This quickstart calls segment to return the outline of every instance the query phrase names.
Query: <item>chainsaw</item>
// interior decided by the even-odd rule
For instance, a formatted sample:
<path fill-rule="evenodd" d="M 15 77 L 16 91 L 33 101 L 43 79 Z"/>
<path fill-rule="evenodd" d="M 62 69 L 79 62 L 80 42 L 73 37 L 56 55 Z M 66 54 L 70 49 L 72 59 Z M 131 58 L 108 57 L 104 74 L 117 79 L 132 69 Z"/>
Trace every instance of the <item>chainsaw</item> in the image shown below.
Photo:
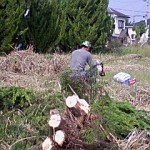
<path fill-rule="evenodd" d="M 103 63 L 100 64 L 102 68 L 102 71 L 100 72 L 100 76 L 105 76 L 104 65 Z"/>
<path fill-rule="evenodd" d="M 98 74 L 101 76 L 105 76 L 104 65 L 101 61 L 101 64 L 97 59 L 96 64 L 96 65 L 98 72 Z"/>

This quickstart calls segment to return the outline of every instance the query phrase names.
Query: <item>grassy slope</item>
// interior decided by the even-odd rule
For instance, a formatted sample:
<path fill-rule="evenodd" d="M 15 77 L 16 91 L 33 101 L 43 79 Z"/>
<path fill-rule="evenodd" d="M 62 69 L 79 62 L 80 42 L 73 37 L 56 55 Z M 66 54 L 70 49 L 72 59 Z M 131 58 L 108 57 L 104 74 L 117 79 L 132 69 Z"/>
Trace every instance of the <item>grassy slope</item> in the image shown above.
<path fill-rule="evenodd" d="M 37 76 L 33 75 L 33 79 L 31 75 L 30 83 L 27 82 L 30 76 L 26 75 L 13 73 L 4 72 L 0 72 L 2 79 L 6 76 L 5 80 L 1 80 L 0 83 L 1 86 L 15 85 L 19 86 L 19 82 L 17 82 L 17 77 L 22 79 L 21 82 L 29 84 L 25 85 L 21 83 L 21 86 L 25 86 L 27 89 L 32 87 L 32 89 L 39 91 L 39 88 L 42 88 L 42 90 L 47 89 L 46 93 L 39 95 L 35 93 L 36 96 L 32 102 L 32 106 L 21 109 L 12 109 L 6 112 L 5 111 L 1 112 L 1 118 L 0 122 L 1 126 L 0 131 L 0 148 L 7 149 L 7 145 L 12 145 L 12 149 L 17 150 L 35 149 L 33 145 L 39 145 L 43 140 L 49 133 L 47 126 L 47 122 L 49 110 L 54 108 L 58 108 L 63 109 L 63 99 L 59 91 L 59 86 L 56 76 L 55 78 L 50 76 L 49 77 Z M 141 49 L 137 51 L 135 48 L 124 52 L 124 55 L 109 54 L 105 55 L 95 55 L 94 57 L 99 59 L 103 61 L 106 67 L 106 75 L 103 79 L 108 83 L 105 87 L 108 92 L 110 96 L 117 100 L 122 101 L 128 101 L 139 109 L 149 110 L 150 108 L 149 95 L 150 91 L 149 87 L 150 83 L 149 76 L 150 72 L 150 68 L 149 63 L 147 63 L 150 59 L 150 52 Z M 127 86 L 123 86 L 117 83 L 112 80 L 113 75 L 121 71 L 129 73 L 134 76 L 137 80 L 137 84 L 133 86 L 129 87 Z M 13 145 L 16 141 L 22 139 L 23 141 Z M 111 106 L 116 109 L 116 104 Z M 132 55 L 128 53 L 136 53 L 136 55 Z M 10 85 L 10 76 L 12 80 Z M 25 78 L 20 78 L 23 76 Z M 15 82 L 12 81 L 15 79 Z M 106 106 L 106 110 L 108 109 Z"/>
<path fill-rule="evenodd" d="M 109 93 L 111 97 L 112 97 L 117 100 L 129 101 L 131 103 L 139 109 L 142 109 L 150 111 L 150 97 L 149 92 L 150 94 L 150 86 L 149 88 L 150 82 L 150 78 L 149 73 L 150 75 L 150 62 L 149 64 L 150 58 L 150 49 L 141 49 L 134 47 L 136 48 L 126 48 L 120 52 L 122 53 L 120 54 L 104 55 L 100 55 L 100 57 L 96 56 L 94 58 L 98 58 L 104 62 L 106 69 L 106 75 L 104 79 L 105 80 L 107 81 L 108 85 L 105 87 Z M 137 80 L 136 84 L 132 86 L 124 86 L 117 83 L 112 80 L 113 76 L 120 72 L 124 72 L 128 73 Z"/>

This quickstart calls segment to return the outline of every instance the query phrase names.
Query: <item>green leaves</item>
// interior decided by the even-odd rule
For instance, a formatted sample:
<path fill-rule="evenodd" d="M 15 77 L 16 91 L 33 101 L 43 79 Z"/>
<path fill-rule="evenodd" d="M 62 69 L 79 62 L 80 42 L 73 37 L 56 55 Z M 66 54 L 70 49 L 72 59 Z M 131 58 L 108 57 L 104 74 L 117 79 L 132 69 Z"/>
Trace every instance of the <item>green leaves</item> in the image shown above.
<path fill-rule="evenodd" d="M 20 108 L 25 107 L 30 105 L 33 97 L 33 94 L 29 91 L 21 88 L 13 87 L 10 87 L 6 88 L 1 88 L 0 91 L 0 109 L 7 109 L 15 107 Z"/>
<path fill-rule="evenodd" d="M 9 52 L 10 50 L 10 45 L 14 47 L 15 47 L 15 38 L 20 34 L 23 41 L 25 39 L 25 35 L 27 31 L 24 23 L 23 12 L 24 14 L 24 9 L 23 0 L 19 2 L 22 4 L 18 6 L 16 3 L 16 0 L 14 0 L 8 1 L 4 0 L 5 5 L 6 4 L 4 9 L 0 9 L 0 22 L 2 22 L 0 30 L 0 33 L 2 32 L 4 34 L 0 34 L 0 46 L 0 50 L 2 51 Z"/>
<path fill-rule="evenodd" d="M 128 134 L 130 132 L 135 129 L 142 130 L 146 129 L 149 130 L 150 128 L 150 124 L 149 120 L 150 120 L 149 112 L 135 110 L 137 109 L 127 102 L 117 102 L 110 98 L 111 97 L 106 97 L 98 101 L 92 105 L 92 110 L 96 113 L 102 116 L 101 123 L 102 124 L 106 127 L 107 127 L 107 130 L 115 135 L 120 138 L 125 138 Z"/>
<path fill-rule="evenodd" d="M 71 3 L 71 1 L 66 1 L 66 5 L 64 6 L 63 13 L 66 13 L 64 20 L 64 22 L 66 22 L 63 27 L 65 31 L 64 35 L 61 40 L 63 45 L 64 45 L 65 49 L 72 49 L 84 41 L 87 40 L 91 41 L 93 43 L 94 47 L 100 46 L 104 46 L 110 35 L 110 31 L 112 27 L 112 22 L 110 18 L 107 13 L 107 1 L 105 0 L 88 0 L 89 1 L 85 0 L 81 1 L 76 1 Z"/>
<path fill-rule="evenodd" d="M 113 24 L 110 17 L 108 16 L 107 9 L 107 4 L 108 6 L 107 0 L 81 0 L 83 1 L 77 0 L 76 1 L 68 0 L 63 1 L 57 0 L 33 0 L 28 2 L 28 6 L 30 11 L 30 18 L 24 18 L 24 11 L 25 4 L 23 0 L 21 0 L 19 5 L 16 4 L 16 0 L 13 0 L 7 3 L 7 0 L 3 0 L 6 5 L 1 5 L 4 6 L 0 10 L 0 21 L 2 22 L 0 26 L 0 49 L 6 51 L 10 51 L 10 46 L 15 46 L 15 40 L 16 36 L 20 36 L 21 40 L 23 44 L 27 43 L 28 45 L 29 40 L 33 41 L 34 47 L 36 51 L 45 53 L 46 52 L 53 52 L 57 49 L 67 52 L 75 48 L 81 43 L 86 40 L 90 41 L 93 45 L 93 47 L 100 47 L 104 46 L 110 35 L 110 33 Z"/>

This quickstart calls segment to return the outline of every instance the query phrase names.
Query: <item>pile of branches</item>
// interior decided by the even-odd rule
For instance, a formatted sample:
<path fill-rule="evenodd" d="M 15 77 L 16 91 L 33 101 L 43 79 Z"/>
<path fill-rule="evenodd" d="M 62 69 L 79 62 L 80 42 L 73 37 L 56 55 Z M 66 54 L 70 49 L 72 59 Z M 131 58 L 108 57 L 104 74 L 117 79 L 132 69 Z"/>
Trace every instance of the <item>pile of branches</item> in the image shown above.
<path fill-rule="evenodd" d="M 54 75 L 58 73 L 66 66 L 67 66 L 68 62 L 66 58 L 64 58 L 64 55 L 62 55 L 55 53 L 51 59 L 47 59 L 43 54 L 40 54 L 36 53 L 29 49 L 29 50 L 18 51 L 14 51 L 9 54 L 5 57 L 0 57 L 0 62 L 1 60 L 0 66 L 0 70 L 2 71 L 6 71 L 28 75 L 41 75 L 45 76 Z"/>
<path fill-rule="evenodd" d="M 83 102 L 82 100 L 80 103 L 80 100 L 78 96 L 72 95 L 74 96 L 69 96 L 69 97 L 65 99 L 67 108 L 65 112 L 65 113 L 62 114 L 56 109 L 50 111 L 50 116 L 48 122 L 48 124 L 50 128 L 51 134 L 45 140 L 42 144 L 42 148 L 43 150 L 62 149 L 76 149 L 74 150 L 81 149 L 85 149 L 85 145 L 80 138 L 80 136 L 79 132 L 83 127 L 84 122 L 86 118 L 87 118 L 89 114 L 90 108 L 87 102 L 85 101 Z"/>
<path fill-rule="evenodd" d="M 133 132 L 129 133 L 129 135 L 123 140 L 118 141 L 120 145 L 121 148 L 122 146 L 122 150 L 134 150 L 132 149 L 141 150 L 150 150 L 150 132 L 145 130 L 141 131 L 135 130 Z"/>
<path fill-rule="evenodd" d="M 72 96 L 69 96 L 65 99 L 66 109 L 64 113 L 61 113 L 56 109 L 50 111 L 50 116 L 48 122 L 49 127 L 51 132 L 50 131 L 50 135 L 46 138 L 42 144 L 42 150 L 69 150 L 81 150 L 79 149 L 86 150 L 94 150 L 92 149 L 102 150 L 107 147 L 108 142 L 105 143 L 101 141 L 98 142 L 93 144 L 94 145 L 89 145 L 82 140 L 80 133 L 87 128 L 92 128 L 92 125 L 96 119 L 96 115 L 92 114 L 90 111 L 90 106 L 84 99 L 80 99 L 77 94 Z M 110 135 L 106 136 L 110 142 L 109 141 L 109 145 L 112 142 L 116 142 L 114 137 Z M 102 129 L 102 132 L 105 132 L 104 128 L 101 125 Z"/>

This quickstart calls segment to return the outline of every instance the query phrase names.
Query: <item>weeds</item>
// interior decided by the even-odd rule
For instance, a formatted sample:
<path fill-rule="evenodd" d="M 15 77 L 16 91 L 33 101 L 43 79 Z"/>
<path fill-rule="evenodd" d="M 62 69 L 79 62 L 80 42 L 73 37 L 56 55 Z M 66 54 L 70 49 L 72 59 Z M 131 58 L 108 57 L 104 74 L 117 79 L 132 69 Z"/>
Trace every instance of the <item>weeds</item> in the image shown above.
<path fill-rule="evenodd" d="M 138 54 L 143 56 L 144 57 L 150 57 L 150 49 L 148 48 L 132 47 L 126 47 L 122 49 L 121 52 L 122 55 L 133 54 Z"/>
<path fill-rule="evenodd" d="M 16 107 L 20 108 L 25 107 L 31 105 L 31 102 L 33 95 L 31 92 L 22 88 L 13 87 L 9 87 L 7 88 L 1 88 L 0 91 L 0 101 L 1 101 L 0 105 L 0 109 L 4 109 Z"/>
<path fill-rule="evenodd" d="M 61 111 L 64 110 L 64 96 L 72 95 L 73 94 L 68 85 L 69 84 L 80 97 L 90 101 L 92 107 L 92 111 L 96 114 L 97 118 L 95 122 L 93 122 L 93 128 L 88 128 L 81 134 L 84 141 L 90 144 L 97 140 L 106 139 L 106 135 L 103 134 L 99 127 L 101 123 L 107 131 L 113 133 L 118 138 L 123 139 L 128 133 L 134 129 L 145 129 L 150 130 L 150 119 L 149 112 L 137 110 L 128 103 L 129 102 L 136 106 L 142 106 L 144 109 L 149 108 L 149 67 L 148 60 L 149 62 L 150 53 L 148 49 L 135 48 L 128 48 L 118 49 L 122 52 L 118 54 L 114 53 L 102 55 L 100 56 L 106 67 L 106 71 L 105 82 L 100 77 L 100 82 L 96 84 L 92 82 L 88 84 L 81 84 L 81 82 L 72 83 L 68 80 L 69 70 L 65 70 L 66 67 L 60 66 L 65 59 L 63 60 L 59 63 L 59 67 L 67 73 L 62 73 L 61 79 L 62 91 L 53 90 L 56 85 L 54 79 L 54 72 L 51 73 L 52 70 L 46 70 L 47 77 L 41 76 L 35 80 L 31 83 L 28 76 L 20 74 L 18 75 L 13 73 L 3 72 L 0 73 L 0 77 L 2 85 L 8 86 L 17 84 L 18 88 L 14 87 L 0 88 L 0 98 L 1 102 L 0 107 L 1 111 L 0 112 L 0 149 L 7 149 L 11 147 L 12 150 L 27 150 L 40 149 L 40 146 L 43 140 L 50 132 L 47 126 L 48 115 L 50 110 L 56 108 Z M 126 87 L 119 85 L 112 80 L 113 75 L 121 70 L 130 73 L 137 78 L 138 83 L 136 87 Z M 105 96 L 100 97 L 99 89 L 104 88 L 105 86 L 107 92 Z M 34 91 L 41 91 L 43 92 L 32 92 L 19 87 L 29 88 L 35 83 Z M 60 59 L 55 59 L 50 56 L 49 58 L 57 67 L 58 63 L 54 63 Z M 127 102 L 119 102 L 114 100 L 129 101 Z M 28 82 L 28 87 L 24 84 Z M 35 77 L 30 76 L 31 80 Z M 10 70 L 8 67 L 5 71 Z M 2 64 L 7 61 L 4 60 Z M 51 79 L 54 81 L 52 84 Z M 30 55 L 32 59 L 32 54 L 30 54 Z M 9 67 L 9 65 L 3 65 Z M 38 89 L 42 87 L 42 90 Z M 115 97 L 113 99 L 109 97 Z M 99 57 L 98 55 L 94 57 Z M 45 60 L 45 58 L 41 60 Z"/>
<path fill-rule="evenodd" d="M 56 108 L 56 107 L 60 110 L 64 109 L 63 100 L 63 96 L 59 93 L 51 94 L 46 92 L 47 93 L 30 93 L 34 95 L 35 96 L 30 99 L 32 106 L 31 104 L 28 108 L 25 104 L 23 107 L 16 107 L 16 105 L 13 105 L 9 111 L 1 111 L 0 118 L 1 118 L 0 123 L 1 124 L 0 129 L 0 149 L 7 149 L 11 148 L 11 150 L 19 150 L 34 149 L 33 146 L 36 149 L 41 146 L 41 144 L 45 135 L 50 134 L 50 132 L 46 124 L 48 119 L 47 117 L 49 113 L 50 110 Z M 12 89 L 11 88 L 9 89 L 8 87 L 7 91 L 8 93 L 12 93 Z M 5 98 L 5 102 L 8 101 L 11 96 L 10 94 L 10 97 Z M 20 100 L 22 98 L 20 94 Z M 7 106 L 10 106 L 10 102 L 9 105 Z"/>
<path fill-rule="evenodd" d="M 126 137 L 129 132 L 136 128 L 136 129 L 143 130 L 145 129 L 150 130 L 150 117 L 148 112 L 144 111 L 137 111 L 132 105 L 127 102 L 117 102 L 113 100 L 108 96 L 105 97 L 105 98 L 98 101 L 92 105 L 93 112 L 94 112 L 99 115 L 102 116 L 101 122 L 106 128 L 107 126 L 107 130 L 112 133 L 117 137 L 122 139 Z"/>

